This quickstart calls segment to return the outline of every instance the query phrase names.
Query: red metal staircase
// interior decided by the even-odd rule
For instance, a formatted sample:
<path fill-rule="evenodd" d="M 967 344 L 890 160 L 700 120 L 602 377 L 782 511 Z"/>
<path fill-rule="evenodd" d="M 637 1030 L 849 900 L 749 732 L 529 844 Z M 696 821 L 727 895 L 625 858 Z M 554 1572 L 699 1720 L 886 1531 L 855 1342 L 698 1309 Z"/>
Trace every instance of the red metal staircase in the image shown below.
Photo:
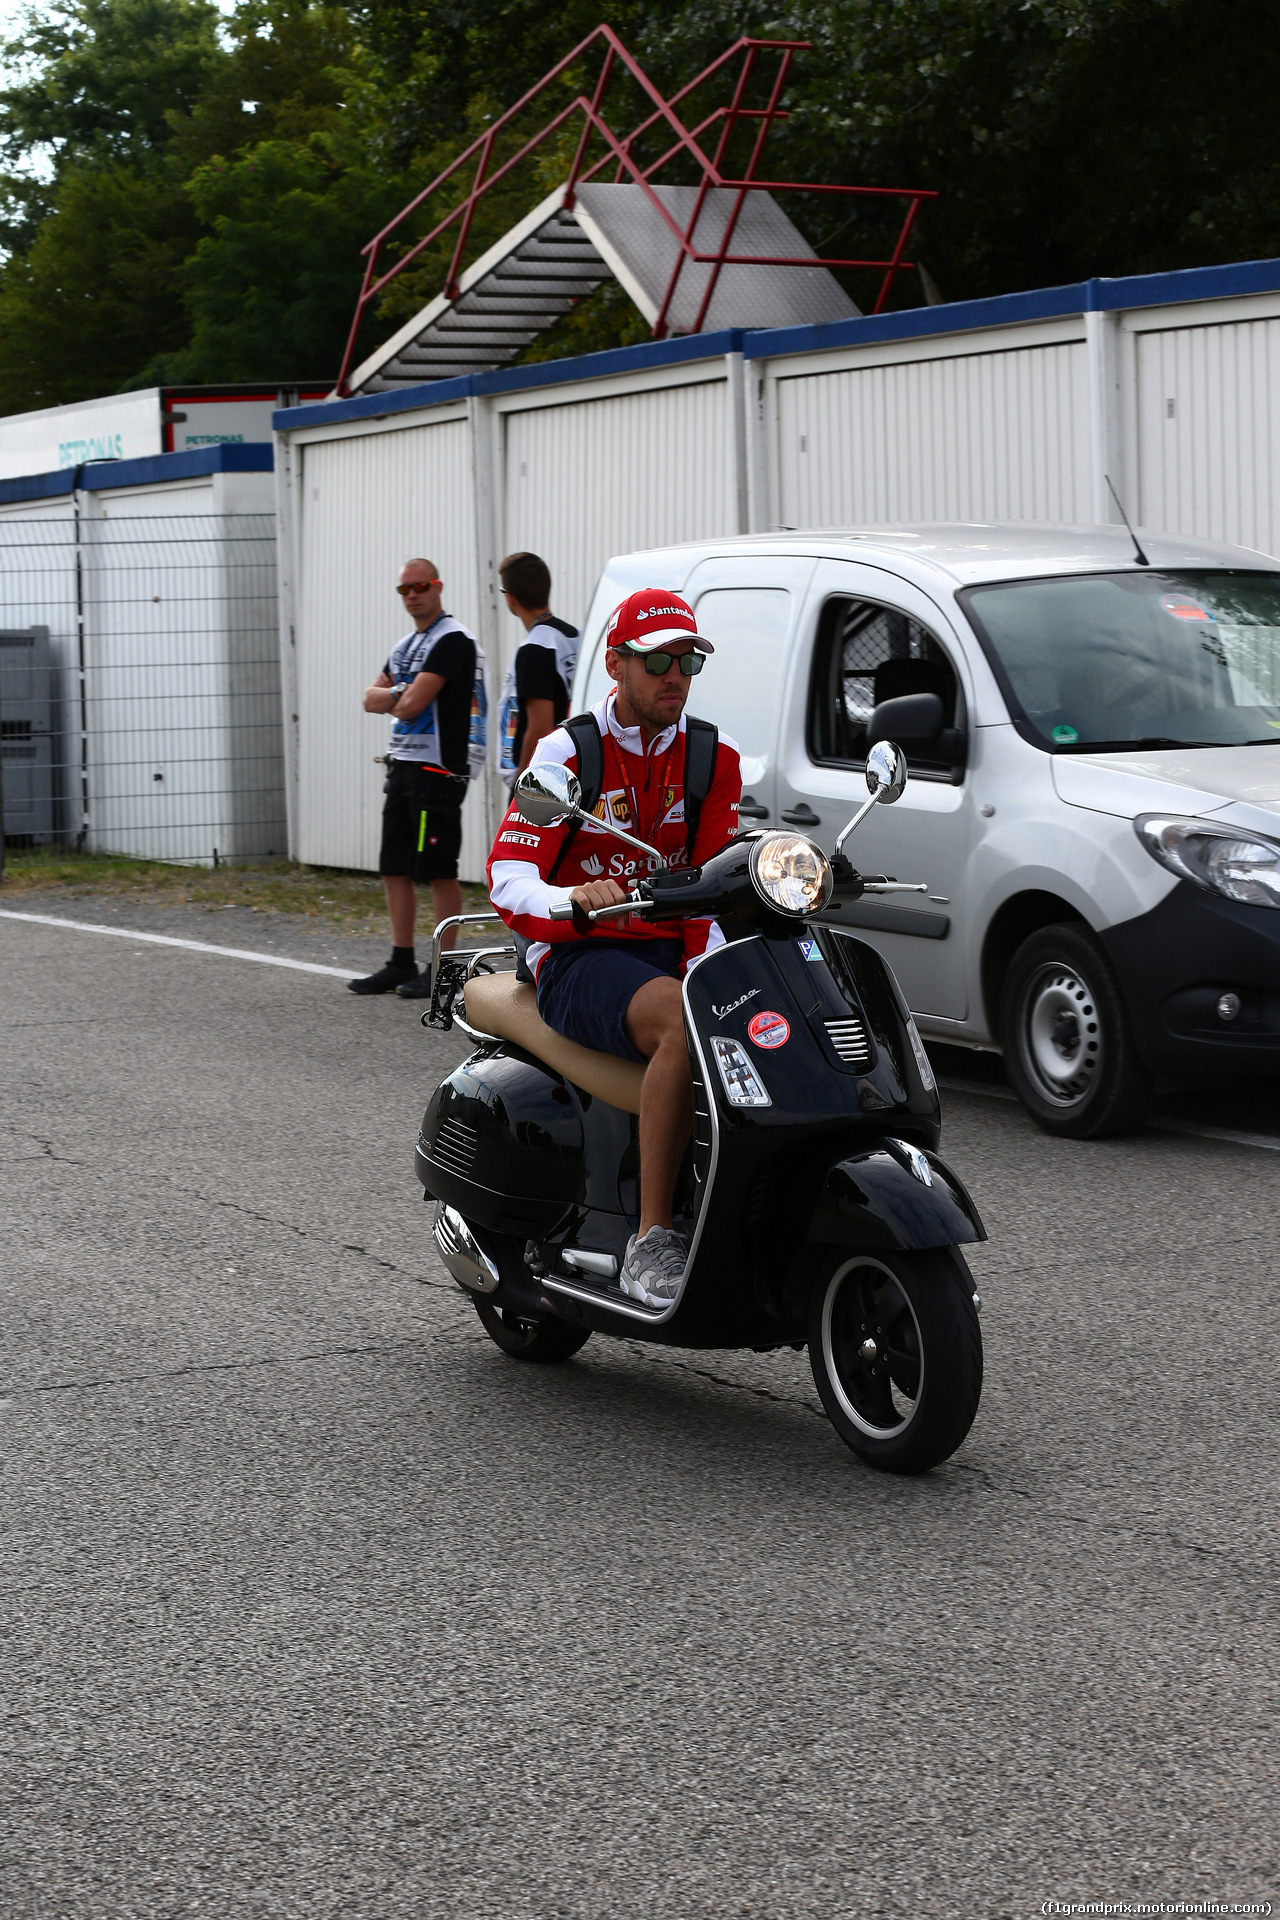
<path fill-rule="evenodd" d="M 874 311 L 882 310 L 896 275 L 913 269 L 905 250 L 921 204 L 937 195 L 924 189 L 875 188 L 761 178 L 760 168 L 768 132 L 786 113 L 780 102 L 793 56 L 811 43 L 744 37 L 666 100 L 612 30 L 601 24 L 432 181 L 363 249 L 366 268 L 335 393 L 373 392 L 505 364 L 612 274 L 618 279 L 660 338 L 722 327 L 764 327 L 841 318 L 859 311 L 828 269 L 865 268 L 882 274 Z M 772 196 L 784 191 L 905 204 L 895 244 L 888 258 L 819 258 Z M 465 266 L 478 203 L 578 118 L 582 122 L 568 175 L 494 245 Z M 454 228 L 451 259 L 438 294 L 352 372 L 360 324 L 390 283 Z M 519 117 L 574 66 L 601 55 L 591 93 L 580 93 L 497 164 Z M 383 250 L 403 242 L 407 223 L 434 199 L 438 209 L 451 182 L 466 189 L 432 226 L 380 273 Z M 609 91 L 628 75 L 646 104 L 628 131 L 617 133 L 604 115 Z M 719 76 L 732 80 L 731 97 L 688 125 L 682 115 L 694 95 Z M 755 128 L 748 158 L 739 175 L 728 172 L 730 146 L 738 129 Z M 745 104 L 762 78 L 768 83 L 763 107 Z M 474 162 L 469 188 L 457 178 Z M 604 149 L 589 163 L 594 142 Z"/>

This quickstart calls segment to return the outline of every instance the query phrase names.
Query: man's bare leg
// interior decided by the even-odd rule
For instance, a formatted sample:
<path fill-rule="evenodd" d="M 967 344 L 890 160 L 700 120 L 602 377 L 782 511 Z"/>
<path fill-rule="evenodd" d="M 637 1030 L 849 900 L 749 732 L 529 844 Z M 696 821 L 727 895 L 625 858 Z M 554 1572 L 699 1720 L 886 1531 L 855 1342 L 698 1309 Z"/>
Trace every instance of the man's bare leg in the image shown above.
<path fill-rule="evenodd" d="M 462 893 L 458 879 L 442 879 L 431 882 L 436 925 L 443 919 L 455 916 L 462 912 Z M 457 927 L 448 930 L 441 939 L 441 953 L 446 952 L 457 946 Z"/>
<path fill-rule="evenodd" d="M 630 1000 L 624 1027 L 634 1046 L 648 1062 L 642 1086 L 639 1125 L 641 1176 L 641 1214 L 637 1237 L 642 1238 L 654 1225 L 671 1228 L 674 1185 L 693 1121 L 689 1060 L 684 1028 L 680 982 L 665 975 L 648 981 Z"/>
<path fill-rule="evenodd" d="M 391 926 L 393 947 L 413 947 L 416 907 L 414 883 L 408 876 L 384 875 L 383 880 Z"/>

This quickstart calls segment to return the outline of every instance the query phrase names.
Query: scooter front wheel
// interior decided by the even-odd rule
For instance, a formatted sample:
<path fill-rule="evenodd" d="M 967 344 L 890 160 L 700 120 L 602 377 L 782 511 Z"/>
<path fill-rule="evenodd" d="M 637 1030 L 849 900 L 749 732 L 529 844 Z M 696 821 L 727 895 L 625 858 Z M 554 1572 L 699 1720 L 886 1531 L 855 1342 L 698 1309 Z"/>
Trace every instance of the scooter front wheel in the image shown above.
<path fill-rule="evenodd" d="M 565 1361 L 582 1347 L 590 1336 L 590 1330 L 576 1328 L 563 1321 L 548 1317 L 537 1321 L 527 1321 L 507 1313 L 485 1298 L 472 1295 L 475 1307 L 482 1324 L 492 1340 L 509 1357 L 547 1364 Z"/>
<path fill-rule="evenodd" d="M 836 1431 L 852 1450 L 871 1465 L 891 1473 L 924 1473 L 950 1456 L 964 1440 L 976 1415 L 983 1378 L 983 1354 L 972 1276 L 958 1249 L 945 1248 L 920 1251 L 828 1256 L 811 1292 L 808 1353 L 817 1389 Z"/>

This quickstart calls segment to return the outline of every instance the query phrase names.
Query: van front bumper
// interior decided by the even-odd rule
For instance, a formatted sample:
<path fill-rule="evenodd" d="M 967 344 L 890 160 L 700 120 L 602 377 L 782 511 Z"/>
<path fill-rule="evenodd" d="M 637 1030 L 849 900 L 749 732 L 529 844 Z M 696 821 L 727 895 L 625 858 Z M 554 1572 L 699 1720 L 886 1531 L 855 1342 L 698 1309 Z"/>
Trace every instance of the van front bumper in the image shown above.
<path fill-rule="evenodd" d="M 1183 880 L 1151 912 L 1103 931 L 1099 937 L 1118 975 L 1140 1055 L 1150 1071 L 1160 1074 L 1213 1073 L 1268 1075 L 1280 1073 L 1280 910 L 1238 904 Z M 1241 1006 L 1235 1019 L 1224 1020 L 1217 1009 L 1221 998 L 1236 995 Z"/>

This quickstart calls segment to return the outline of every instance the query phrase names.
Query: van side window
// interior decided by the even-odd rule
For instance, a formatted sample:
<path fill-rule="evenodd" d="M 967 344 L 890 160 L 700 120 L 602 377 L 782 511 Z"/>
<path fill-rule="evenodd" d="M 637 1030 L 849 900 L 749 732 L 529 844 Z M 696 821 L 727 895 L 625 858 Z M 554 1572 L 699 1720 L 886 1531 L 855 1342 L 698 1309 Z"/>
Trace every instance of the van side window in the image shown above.
<path fill-rule="evenodd" d="M 809 752 L 815 761 L 860 766 L 865 763 L 867 726 L 874 708 L 886 700 L 917 693 L 936 693 L 942 701 L 944 729 L 957 726 L 958 687 L 955 672 L 942 646 L 922 624 L 897 609 L 864 600 L 833 598 L 822 609 L 813 661 L 809 716 Z M 945 771 L 949 763 L 909 754 L 909 765 L 924 771 Z"/>

